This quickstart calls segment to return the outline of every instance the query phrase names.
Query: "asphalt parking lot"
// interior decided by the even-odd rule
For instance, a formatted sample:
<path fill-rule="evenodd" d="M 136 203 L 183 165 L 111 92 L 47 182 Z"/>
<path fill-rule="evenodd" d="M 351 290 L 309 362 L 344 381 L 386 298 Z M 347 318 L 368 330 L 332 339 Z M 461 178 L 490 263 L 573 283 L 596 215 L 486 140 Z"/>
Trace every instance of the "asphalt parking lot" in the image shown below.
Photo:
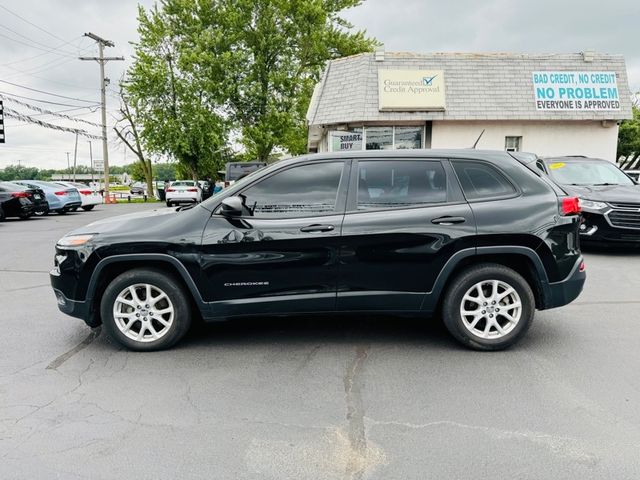
<path fill-rule="evenodd" d="M 494 353 L 472 352 L 457 346 L 438 322 L 380 317 L 263 319 L 198 327 L 173 350 L 147 354 L 127 352 L 78 320 L 60 314 L 48 282 L 55 241 L 72 228 L 107 216 L 163 206 L 135 204 L 98 207 L 95 211 L 0 223 L 0 479 L 9 479 L 347 479 L 565 479 L 640 478 L 640 252 L 586 252 L 588 279 L 585 292 L 573 305 L 539 313 L 526 339 L 510 351 Z"/>

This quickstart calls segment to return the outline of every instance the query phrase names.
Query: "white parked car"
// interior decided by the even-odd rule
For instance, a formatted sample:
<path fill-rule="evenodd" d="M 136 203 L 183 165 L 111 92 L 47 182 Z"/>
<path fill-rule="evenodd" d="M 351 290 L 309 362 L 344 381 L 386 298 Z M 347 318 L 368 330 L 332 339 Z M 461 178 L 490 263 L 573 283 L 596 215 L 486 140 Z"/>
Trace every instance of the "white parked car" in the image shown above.
<path fill-rule="evenodd" d="M 80 195 L 82 202 L 81 208 L 86 211 L 92 210 L 95 206 L 103 203 L 103 198 L 98 192 L 95 187 L 91 187 L 81 183 L 75 182 L 69 182 L 59 181 L 61 182 L 54 182 L 68 188 L 73 188 L 77 189 Z"/>
<path fill-rule="evenodd" d="M 198 203 L 202 201 L 202 190 L 197 182 L 188 180 L 181 180 L 177 181 L 171 182 L 165 193 L 166 204 L 170 207 L 174 204 L 185 203 Z"/>

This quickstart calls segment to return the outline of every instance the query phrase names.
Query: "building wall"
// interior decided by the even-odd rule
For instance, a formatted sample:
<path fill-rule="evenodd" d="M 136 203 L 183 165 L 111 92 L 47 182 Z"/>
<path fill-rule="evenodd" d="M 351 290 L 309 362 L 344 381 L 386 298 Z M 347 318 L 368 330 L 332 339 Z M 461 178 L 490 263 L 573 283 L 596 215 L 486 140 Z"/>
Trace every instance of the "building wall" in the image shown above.
<path fill-rule="evenodd" d="M 431 148 L 470 148 L 484 129 L 486 129 L 476 148 L 481 149 L 505 150 L 505 136 L 522 136 L 521 151 L 535 153 L 541 156 L 582 155 L 616 161 L 618 126 L 613 122 L 609 122 L 609 127 L 603 127 L 601 121 L 528 121 L 433 121 Z"/>

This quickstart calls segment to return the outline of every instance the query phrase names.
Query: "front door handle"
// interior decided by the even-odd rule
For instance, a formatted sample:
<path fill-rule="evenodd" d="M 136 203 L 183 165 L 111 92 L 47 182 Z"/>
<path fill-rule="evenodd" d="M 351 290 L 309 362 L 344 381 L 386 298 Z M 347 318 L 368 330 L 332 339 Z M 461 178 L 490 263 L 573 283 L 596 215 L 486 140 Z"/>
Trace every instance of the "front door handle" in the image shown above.
<path fill-rule="evenodd" d="M 431 220 L 431 223 L 441 225 L 449 226 L 451 225 L 464 223 L 467 220 L 463 217 L 447 216 L 442 216 L 444 217 L 439 217 Z"/>
<path fill-rule="evenodd" d="M 312 225 L 307 226 L 300 228 L 301 233 L 302 232 L 323 232 L 330 231 L 334 230 L 335 227 L 333 225 L 323 224 L 314 224 Z"/>

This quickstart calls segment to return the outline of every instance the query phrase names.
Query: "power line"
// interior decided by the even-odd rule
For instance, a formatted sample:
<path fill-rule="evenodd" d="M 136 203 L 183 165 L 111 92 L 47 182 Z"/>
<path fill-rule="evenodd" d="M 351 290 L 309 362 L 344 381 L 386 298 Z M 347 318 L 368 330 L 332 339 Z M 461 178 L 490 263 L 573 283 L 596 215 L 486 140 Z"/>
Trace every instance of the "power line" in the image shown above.
<path fill-rule="evenodd" d="M 33 56 L 1 64 L 1 66 L 7 66 L 12 65 L 18 63 L 26 62 L 40 57 L 48 54 L 52 52 L 44 52 Z M 58 45 L 54 48 L 58 49 L 63 46 L 65 46 L 81 38 L 83 38 L 79 36 L 73 39 Z M 84 48 L 83 50 L 93 47 L 92 46 Z"/>
<path fill-rule="evenodd" d="M 30 44 L 25 42 L 11 37 L 4 34 L 0 33 L 0 36 L 5 38 L 9 40 L 23 45 L 50 53 L 56 53 L 56 54 L 67 58 L 72 57 L 71 55 L 54 52 L 54 51 L 50 49 L 46 49 L 35 45 Z"/>
<path fill-rule="evenodd" d="M 36 119 L 27 115 L 22 114 L 12 109 L 5 108 L 5 114 L 7 117 L 16 119 L 36 124 L 42 127 L 55 130 L 73 133 L 89 138 L 94 139 L 102 139 L 103 137 L 96 135 L 91 134 L 85 130 L 73 128 L 65 127 L 53 124 Z"/>
<path fill-rule="evenodd" d="M 0 4 L 0 7 L 9 13 L 41 31 L 52 37 L 62 41 L 66 41 L 65 40 L 58 36 L 43 28 L 28 20 L 16 13 L 4 6 Z"/>
<path fill-rule="evenodd" d="M 45 109 L 31 104 L 7 97 L 1 97 L 18 104 L 29 109 L 35 111 L 40 113 L 38 114 L 46 114 L 51 115 L 68 120 L 84 123 L 92 126 L 99 127 L 102 125 L 82 119 Z"/>
<path fill-rule="evenodd" d="M 98 102 L 86 100 L 87 99 L 81 99 L 57 94 L 33 88 L 3 80 L 0 79 L 0 82 L 28 90 L 56 97 L 66 99 L 83 102 L 94 104 L 98 104 Z"/>
<path fill-rule="evenodd" d="M 55 51 L 59 51 L 64 53 L 64 54 L 72 56 L 75 53 L 59 49 L 59 47 L 52 47 L 37 41 L 23 34 L 4 25 L 0 24 L 0 28 L 7 30 L 20 37 L 26 39 L 26 40 L 35 44 L 48 50 Z"/>
<path fill-rule="evenodd" d="M 0 94 L 10 97 L 15 97 L 28 100 L 49 104 L 61 106 L 81 108 L 85 108 L 89 109 L 94 108 L 98 105 L 94 104 L 95 105 L 82 106 L 65 103 L 55 102 L 24 96 L 6 92 L 0 90 Z"/>

